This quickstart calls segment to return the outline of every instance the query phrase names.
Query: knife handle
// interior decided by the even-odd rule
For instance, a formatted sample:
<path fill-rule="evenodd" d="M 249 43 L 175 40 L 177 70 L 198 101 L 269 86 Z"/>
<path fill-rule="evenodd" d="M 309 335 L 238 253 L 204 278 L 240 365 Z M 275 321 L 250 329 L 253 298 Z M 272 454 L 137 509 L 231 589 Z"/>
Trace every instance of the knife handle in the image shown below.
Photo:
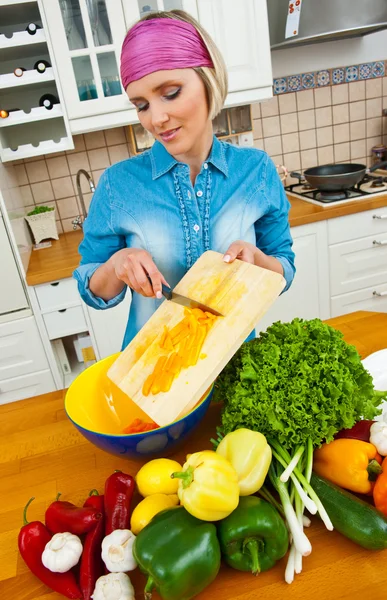
<path fill-rule="evenodd" d="M 172 298 L 172 289 L 169 287 L 163 284 L 162 285 L 162 290 L 161 290 L 163 295 L 167 300 L 171 300 Z M 149 275 L 147 274 L 148 279 L 151 284 L 152 284 L 152 281 Z"/>
<path fill-rule="evenodd" d="M 172 298 L 172 289 L 169 287 L 163 284 L 162 285 L 162 293 L 164 297 L 168 300 L 171 300 Z"/>

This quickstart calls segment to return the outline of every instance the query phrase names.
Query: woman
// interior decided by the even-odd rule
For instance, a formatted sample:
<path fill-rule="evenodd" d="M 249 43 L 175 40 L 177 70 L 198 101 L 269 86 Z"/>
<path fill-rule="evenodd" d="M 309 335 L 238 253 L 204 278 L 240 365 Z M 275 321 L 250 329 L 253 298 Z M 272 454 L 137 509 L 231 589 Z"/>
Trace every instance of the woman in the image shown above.
<path fill-rule="evenodd" d="M 130 314 L 122 347 L 127 345 L 162 302 L 161 283 L 174 287 L 204 251 L 211 249 L 224 253 L 224 262 L 232 262 L 236 258 L 284 274 L 287 289 L 290 285 L 295 271 L 288 217 L 289 205 L 273 162 L 264 152 L 253 148 L 239 148 L 220 141 L 213 135 L 212 120 L 221 110 L 227 94 L 227 74 L 223 60 L 213 41 L 197 22 L 184 11 L 152 13 L 132 27 L 124 40 L 121 58 L 121 77 L 124 89 L 137 110 L 140 122 L 156 139 L 153 147 L 140 155 L 111 166 L 103 173 L 92 201 L 89 214 L 84 226 L 84 238 L 80 246 L 81 263 L 75 274 L 83 301 L 95 308 L 104 309 L 117 305 L 124 298 L 128 285 L 133 293 Z"/>

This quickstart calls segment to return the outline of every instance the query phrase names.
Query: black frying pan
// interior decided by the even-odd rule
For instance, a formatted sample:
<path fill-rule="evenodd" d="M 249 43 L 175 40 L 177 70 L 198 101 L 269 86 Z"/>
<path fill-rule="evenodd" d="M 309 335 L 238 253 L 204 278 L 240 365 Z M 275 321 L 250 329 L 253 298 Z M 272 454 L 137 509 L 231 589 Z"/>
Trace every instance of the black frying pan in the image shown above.
<path fill-rule="evenodd" d="M 305 179 L 311 186 L 321 191 L 330 192 L 343 191 L 352 187 L 361 181 L 366 174 L 374 171 L 387 165 L 387 160 L 375 165 L 368 169 L 365 165 L 356 163 L 340 164 L 331 164 L 314 167 L 305 170 L 302 176 L 299 172 L 291 172 L 289 176 L 300 179 L 300 181 Z"/>

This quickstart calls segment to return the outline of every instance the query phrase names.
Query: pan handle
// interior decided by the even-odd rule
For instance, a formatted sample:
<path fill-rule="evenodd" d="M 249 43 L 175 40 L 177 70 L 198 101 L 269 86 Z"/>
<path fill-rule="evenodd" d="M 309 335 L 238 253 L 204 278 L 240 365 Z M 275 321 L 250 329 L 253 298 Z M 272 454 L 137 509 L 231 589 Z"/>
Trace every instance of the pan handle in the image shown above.
<path fill-rule="evenodd" d="M 291 171 L 289 174 L 290 177 L 298 179 L 301 182 L 303 182 L 305 179 L 302 174 L 299 173 L 295 171 Z"/>
<path fill-rule="evenodd" d="M 368 169 L 368 172 L 372 172 L 376 170 L 380 169 L 387 166 L 387 161 L 383 161 L 381 162 L 376 164 L 372 166 Z"/>

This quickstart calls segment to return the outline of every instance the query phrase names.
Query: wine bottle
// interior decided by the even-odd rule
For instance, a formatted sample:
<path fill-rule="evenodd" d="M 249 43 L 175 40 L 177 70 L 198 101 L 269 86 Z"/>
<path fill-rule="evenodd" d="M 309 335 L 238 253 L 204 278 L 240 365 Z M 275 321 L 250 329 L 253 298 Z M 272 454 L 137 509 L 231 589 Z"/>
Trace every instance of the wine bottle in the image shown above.
<path fill-rule="evenodd" d="M 45 94 L 40 98 L 39 103 L 40 106 L 44 106 L 47 110 L 51 110 L 52 109 L 54 105 L 59 103 L 59 99 L 54 95 L 52 94 Z"/>
<path fill-rule="evenodd" d="M 24 67 L 16 67 L 14 70 L 14 75 L 17 77 L 21 77 L 26 70 Z"/>
<path fill-rule="evenodd" d="M 21 110 L 18 108 L 14 108 L 12 109 L 0 109 L 0 118 L 4 119 L 8 117 L 11 112 L 17 111 Z"/>
<path fill-rule="evenodd" d="M 38 29 L 41 29 L 41 26 L 37 24 L 33 23 L 29 23 L 27 27 L 26 26 L 26 31 L 31 35 L 35 35 Z"/>
<path fill-rule="evenodd" d="M 50 63 L 48 61 L 41 59 L 43 60 L 38 60 L 34 65 L 34 69 L 38 71 L 39 73 L 43 73 L 45 72 L 47 68 L 51 67 Z"/>

